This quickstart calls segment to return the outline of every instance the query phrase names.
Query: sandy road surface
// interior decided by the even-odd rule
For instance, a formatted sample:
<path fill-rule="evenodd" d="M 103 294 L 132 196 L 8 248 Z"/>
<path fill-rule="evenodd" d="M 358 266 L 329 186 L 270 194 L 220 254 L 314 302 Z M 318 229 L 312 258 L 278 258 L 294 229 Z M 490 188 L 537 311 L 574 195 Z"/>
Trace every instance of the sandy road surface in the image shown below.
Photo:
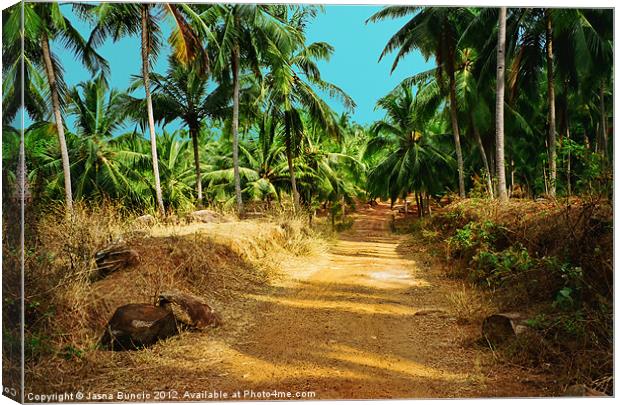
<path fill-rule="evenodd" d="M 268 295 L 249 296 L 260 303 L 256 322 L 247 331 L 244 341 L 227 348 L 223 368 L 226 372 L 209 386 L 232 390 L 237 389 L 299 391 L 315 391 L 318 399 L 373 398 L 426 398 L 474 396 L 531 396 L 546 395 L 540 384 L 514 369 L 489 365 L 490 351 L 472 344 L 462 344 L 470 339 L 471 329 L 463 330 L 450 315 L 448 295 L 457 288 L 456 283 L 445 278 L 440 271 L 416 260 L 424 259 L 406 247 L 407 237 L 391 234 L 388 229 L 391 212 L 388 207 L 382 205 L 357 212 L 353 228 L 341 234 L 337 242 L 324 257 L 312 262 L 301 261 L 284 270 L 288 277 Z"/>
<path fill-rule="evenodd" d="M 102 353 L 79 372 L 79 381 L 70 385 L 92 392 L 162 392 L 173 400 L 206 400 L 212 391 L 228 393 L 251 391 L 315 392 L 314 399 L 383 398 L 437 398 L 491 396 L 534 396 L 549 395 L 544 378 L 513 367 L 501 366 L 493 360 L 490 350 L 474 343 L 478 332 L 476 325 L 462 326 L 452 316 L 448 297 L 460 288 L 457 282 L 446 278 L 420 246 L 413 245 L 408 236 L 392 234 L 388 228 L 391 212 L 386 205 L 357 211 L 353 228 L 342 233 L 326 254 L 315 259 L 300 258 L 283 266 L 284 275 L 277 285 L 244 295 L 243 299 L 231 303 L 236 314 L 244 314 L 234 319 L 226 318 L 224 327 L 200 333 L 187 332 L 162 342 L 147 350 L 130 353 Z M 247 395 L 237 399 L 256 399 Z"/>

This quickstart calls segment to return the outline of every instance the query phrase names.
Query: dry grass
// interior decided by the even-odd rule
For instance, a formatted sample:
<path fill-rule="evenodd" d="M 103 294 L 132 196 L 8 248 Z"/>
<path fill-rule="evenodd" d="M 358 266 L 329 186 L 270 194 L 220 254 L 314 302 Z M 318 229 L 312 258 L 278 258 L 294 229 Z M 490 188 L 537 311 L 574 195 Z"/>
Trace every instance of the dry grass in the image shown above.
<path fill-rule="evenodd" d="M 159 223 L 151 227 L 137 223 L 133 217 L 123 216 L 115 206 L 89 207 L 77 206 L 74 221 L 66 221 L 54 211 L 42 218 L 36 230 L 38 238 L 32 245 L 33 259 L 27 262 L 27 305 L 31 309 L 27 318 L 27 335 L 33 338 L 26 366 L 28 386 L 64 387 L 83 366 L 94 363 L 101 365 L 116 354 L 96 350 L 96 344 L 105 325 L 116 308 L 127 303 L 153 303 L 161 291 L 175 289 L 202 297 L 221 314 L 228 328 L 241 330 L 248 324 L 251 314 L 246 310 L 245 295 L 269 289 L 271 281 L 279 278 L 282 262 L 292 255 L 313 256 L 323 251 L 325 244 L 320 237 L 307 229 L 300 218 L 278 214 L 251 220 L 239 221 L 229 216 L 230 223 L 184 223 L 174 220 L 171 224 Z M 110 243 L 120 241 L 137 251 L 141 259 L 136 266 L 118 271 L 92 284 L 87 277 L 95 267 L 94 254 Z M 152 351 L 147 349 L 142 355 L 149 356 Z M 164 348 L 173 343 L 163 343 Z"/>
<path fill-rule="evenodd" d="M 477 280 L 501 311 L 522 313 L 530 317 L 533 333 L 520 336 L 513 344 L 498 353 L 504 361 L 556 374 L 561 384 L 583 383 L 587 385 L 599 384 L 604 392 L 612 392 L 613 381 L 608 378 L 612 371 L 613 311 L 613 210 L 609 200 L 572 198 L 568 200 L 511 200 L 505 204 L 494 201 L 472 199 L 457 201 L 446 207 L 433 220 L 429 226 L 447 240 L 470 223 L 476 225 L 469 234 L 475 237 L 470 245 L 462 242 L 456 251 L 450 251 L 450 243 L 443 243 L 447 259 L 446 266 L 452 276 Z M 466 292 L 460 292 L 450 297 L 457 314 L 464 319 L 474 319 L 480 304 Z M 495 266 L 480 267 L 479 252 L 498 258 Z M 569 303 L 559 300 L 559 290 L 569 288 L 572 295 Z M 491 238 L 483 239 L 482 231 L 492 234 Z M 493 279 L 499 273 L 503 279 Z"/>
<path fill-rule="evenodd" d="M 497 308 L 493 303 L 489 297 L 480 290 L 463 283 L 458 290 L 452 293 L 447 296 L 452 312 L 459 322 L 463 324 L 481 324 L 485 317 L 497 312 Z"/>

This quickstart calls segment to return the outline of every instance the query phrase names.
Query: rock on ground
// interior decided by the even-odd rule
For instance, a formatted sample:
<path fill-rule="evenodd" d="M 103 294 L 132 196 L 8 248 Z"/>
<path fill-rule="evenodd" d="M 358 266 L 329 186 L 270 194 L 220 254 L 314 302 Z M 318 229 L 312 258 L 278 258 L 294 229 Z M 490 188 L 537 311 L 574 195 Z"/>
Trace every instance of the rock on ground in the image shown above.
<path fill-rule="evenodd" d="M 177 324 L 174 314 L 170 308 L 162 307 L 149 304 L 129 304 L 117 308 L 117 309 L 108 323 L 100 341 L 101 346 L 113 350 L 130 350 L 137 349 L 151 345 L 162 339 L 165 339 L 178 333 Z"/>
<path fill-rule="evenodd" d="M 190 325 L 197 328 L 203 328 L 209 326 L 218 326 L 222 324 L 220 316 L 216 313 L 214 309 L 197 297 L 176 291 L 172 291 L 168 292 L 160 293 L 160 302 L 167 302 L 179 305 L 182 310 L 188 315 L 191 321 Z"/>
<path fill-rule="evenodd" d="M 190 220 L 195 222 L 212 223 L 217 223 L 228 222 L 225 217 L 221 214 L 214 211 L 208 210 L 200 210 L 192 212 L 189 217 Z"/>
<path fill-rule="evenodd" d="M 115 243 L 99 251 L 95 255 L 95 259 L 97 267 L 95 271 L 91 275 L 91 280 L 98 280 L 103 278 L 112 273 L 125 268 L 130 267 L 139 263 L 139 255 L 135 250 L 128 248 L 124 243 Z"/>

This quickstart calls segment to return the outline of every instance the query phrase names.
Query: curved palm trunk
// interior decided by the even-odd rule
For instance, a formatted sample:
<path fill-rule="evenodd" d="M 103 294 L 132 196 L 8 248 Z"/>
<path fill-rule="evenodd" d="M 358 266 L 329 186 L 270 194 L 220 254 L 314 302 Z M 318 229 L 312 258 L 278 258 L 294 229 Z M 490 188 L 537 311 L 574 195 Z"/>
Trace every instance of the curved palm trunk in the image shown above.
<path fill-rule="evenodd" d="M 500 201 L 504 202 L 508 199 L 506 187 L 505 162 L 504 151 L 504 101 L 505 79 L 505 53 L 506 31 L 506 13 L 507 11 L 505 7 L 501 7 L 499 12 L 498 31 L 497 62 L 496 97 L 496 155 L 498 183 L 498 196 Z"/>
<path fill-rule="evenodd" d="M 56 77 L 53 66 L 49 44 L 49 39 L 44 30 L 41 40 L 41 45 L 45 67 L 51 94 L 53 111 L 58 137 L 63 170 L 65 195 L 65 202 L 67 214 L 71 215 L 73 212 L 73 203 L 71 179 L 69 156 L 65 138 L 64 127 L 60 110 L 60 105 Z"/>
<path fill-rule="evenodd" d="M 239 143 L 238 135 L 239 115 L 239 97 L 240 89 L 239 76 L 240 50 L 238 45 L 234 45 L 232 52 L 233 88 L 233 113 L 232 122 L 233 148 L 233 168 L 235 187 L 235 191 L 237 206 L 237 210 L 240 215 L 243 213 L 243 203 L 241 193 L 238 147 Z"/>
<path fill-rule="evenodd" d="M 450 114 L 456 152 L 458 169 L 458 175 L 459 195 L 463 198 L 465 197 L 464 174 L 464 166 L 460 138 L 460 134 L 458 125 L 456 93 L 456 83 L 453 71 L 449 72 L 450 80 Z"/>
<path fill-rule="evenodd" d="M 150 47 L 148 29 L 148 21 L 149 5 L 143 5 L 142 9 L 141 28 L 141 45 L 142 67 L 143 83 L 145 91 L 145 96 L 147 107 L 147 111 L 152 159 L 153 170 L 155 182 L 156 199 L 160 215 L 165 216 L 165 211 L 159 173 L 157 150 L 157 142 L 156 137 L 152 103 L 149 80 L 149 51 Z"/>
<path fill-rule="evenodd" d="M 201 176 L 200 159 L 199 152 L 198 135 L 198 131 L 194 125 L 190 129 L 190 135 L 192 139 L 193 147 L 194 158 L 196 179 L 196 184 L 197 200 L 200 206 L 202 204 L 203 197 L 202 190 Z"/>
<path fill-rule="evenodd" d="M 493 188 L 490 168 L 486 153 L 480 134 L 479 130 L 474 120 L 474 119 L 472 114 L 470 110 L 470 119 L 472 123 L 473 130 L 476 141 L 478 145 L 486 174 L 486 179 L 488 192 L 491 199 L 495 198 L 494 197 Z"/>
<path fill-rule="evenodd" d="M 291 187 L 293 195 L 294 203 L 294 209 L 298 211 L 300 203 L 300 198 L 296 183 L 296 177 L 294 168 L 293 164 L 293 160 L 291 140 L 291 131 L 288 112 L 285 115 L 285 141 L 287 161 L 291 180 Z"/>
<path fill-rule="evenodd" d="M 548 8 L 546 11 L 546 48 L 547 70 L 547 84 L 548 94 L 549 122 L 548 143 L 549 165 L 549 196 L 555 197 L 556 193 L 556 180 L 557 176 L 556 159 L 556 124 L 555 103 L 554 80 L 553 53 L 552 21 Z"/>

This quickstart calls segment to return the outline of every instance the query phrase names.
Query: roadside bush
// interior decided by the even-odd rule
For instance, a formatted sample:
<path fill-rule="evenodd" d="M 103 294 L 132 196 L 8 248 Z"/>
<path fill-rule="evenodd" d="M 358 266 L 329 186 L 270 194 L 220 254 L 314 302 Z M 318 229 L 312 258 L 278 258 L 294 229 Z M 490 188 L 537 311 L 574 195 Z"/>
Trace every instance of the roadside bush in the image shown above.
<path fill-rule="evenodd" d="M 612 374 L 613 322 L 613 214 L 609 201 L 602 199 L 579 200 L 575 198 L 562 204 L 548 201 L 511 201 L 505 204 L 475 199 L 458 201 L 437 214 L 427 227 L 441 235 L 451 275 L 464 278 L 490 293 L 493 301 L 501 312 L 520 312 L 530 317 L 528 324 L 536 333 L 530 336 L 522 336 L 512 345 L 504 350 L 505 358 L 525 366 L 546 366 L 553 364 L 562 370 L 563 383 L 583 383 L 602 386 L 609 392 L 612 386 L 608 377 Z"/>

